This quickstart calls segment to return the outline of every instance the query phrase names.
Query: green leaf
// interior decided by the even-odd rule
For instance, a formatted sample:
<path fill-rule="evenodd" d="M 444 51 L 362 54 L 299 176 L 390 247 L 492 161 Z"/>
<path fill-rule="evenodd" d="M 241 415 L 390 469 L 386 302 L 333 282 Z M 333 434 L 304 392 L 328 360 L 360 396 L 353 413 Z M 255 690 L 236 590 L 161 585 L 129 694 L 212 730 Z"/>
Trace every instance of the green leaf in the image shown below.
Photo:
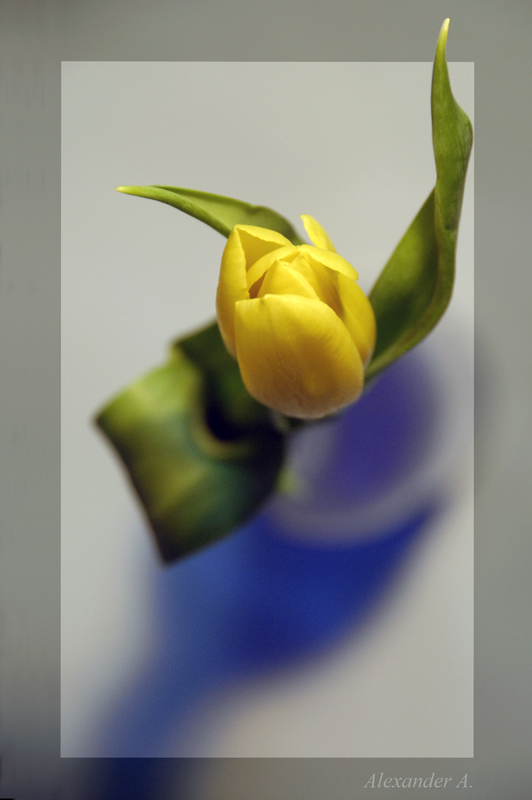
<path fill-rule="evenodd" d="M 432 111 L 433 143 L 437 175 L 436 185 L 384 268 L 369 296 L 377 318 L 377 343 L 373 358 L 366 372 L 367 378 L 371 378 L 418 343 L 432 330 L 443 314 L 450 300 L 454 281 L 456 244 L 467 168 L 472 145 L 472 128 L 470 120 L 456 102 L 452 94 L 445 56 L 449 20 L 445 20 L 441 30 L 434 60 L 432 87 Z"/>
<path fill-rule="evenodd" d="M 255 225 L 279 232 L 297 246 L 303 243 L 290 222 L 273 210 L 263 206 L 257 206 L 232 198 L 189 189 L 166 186 L 119 186 L 116 191 L 164 202 L 194 217 L 208 225 L 227 238 L 235 224 Z"/>
<path fill-rule="evenodd" d="M 285 438 L 272 427 L 268 410 L 250 397 L 242 383 L 237 364 L 226 352 L 216 324 L 173 345 L 167 364 L 151 372 L 125 390 L 100 413 L 96 421 L 120 456 L 146 513 L 163 560 L 170 562 L 235 530 L 253 514 L 274 488 L 283 459 Z"/>

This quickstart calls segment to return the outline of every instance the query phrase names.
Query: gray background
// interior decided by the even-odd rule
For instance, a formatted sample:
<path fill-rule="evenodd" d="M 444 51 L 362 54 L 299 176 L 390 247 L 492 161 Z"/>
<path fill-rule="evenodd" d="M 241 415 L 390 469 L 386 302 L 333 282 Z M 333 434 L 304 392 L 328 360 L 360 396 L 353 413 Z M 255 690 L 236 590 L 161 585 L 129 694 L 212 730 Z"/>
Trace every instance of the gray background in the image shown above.
<path fill-rule="evenodd" d="M 64 62 L 62 72 L 62 751 L 64 756 L 112 756 L 121 752 L 118 744 L 102 746 L 93 735 L 129 678 L 144 667 L 152 642 L 154 587 L 160 567 L 149 534 L 121 471 L 89 421 L 108 397 L 162 361 L 168 341 L 212 320 L 223 241 L 220 235 L 166 206 L 114 192 L 116 183 L 166 183 L 204 188 L 273 206 L 303 230 L 298 214 L 307 209 L 326 227 L 338 251 L 358 268 L 360 285 L 368 291 L 435 181 L 430 122 L 431 63 L 374 63 Z M 291 756 L 471 756 L 473 752 L 472 564 L 473 298 L 473 162 L 463 207 L 455 291 L 444 321 L 422 349 L 437 377 L 439 404 L 436 440 L 415 474 L 403 479 L 394 499 L 389 492 L 349 512 L 344 536 L 384 535 L 383 513 L 395 522 L 430 470 L 432 486 L 448 483 L 453 505 L 433 527 L 367 631 L 353 634 L 321 659 L 235 689 L 207 714 L 193 740 L 179 746 L 171 735 L 163 748 L 130 750 L 127 755 L 286 757 Z M 473 64 L 451 64 L 451 79 L 456 97 L 473 118 Z M 324 546 L 335 540 L 329 513 L 316 527 Z M 302 520 L 299 535 L 308 540 L 309 520 Z M 322 439 L 312 458 L 327 446 Z"/>
<path fill-rule="evenodd" d="M 530 555 L 529 516 L 530 434 L 528 405 L 531 383 L 528 365 L 530 273 L 527 264 L 531 182 L 529 78 L 531 7 L 521 2 L 360 2 L 319 7 L 308 3 L 239 4 L 93 3 L 21 2 L 1 4 L 3 161 L 1 166 L 2 248 L 1 278 L 2 372 L 2 750 L 3 756 L 2 791 L 32 797 L 50 797 L 60 783 L 59 740 L 59 176 L 59 60 L 231 59 L 326 60 L 427 60 L 427 42 L 434 42 L 443 17 L 453 19 L 449 59 L 476 62 L 476 215 L 476 295 L 478 399 L 476 539 L 477 543 L 476 752 L 474 761 L 446 762 L 321 761 L 225 761 L 226 786 L 253 781 L 264 798 L 356 797 L 375 768 L 408 775 L 443 767 L 456 775 L 469 769 L 473 798 L 528 798 L 532 781 L 529 762 L 530 720 L 530 587 L 527 564 Z"/>

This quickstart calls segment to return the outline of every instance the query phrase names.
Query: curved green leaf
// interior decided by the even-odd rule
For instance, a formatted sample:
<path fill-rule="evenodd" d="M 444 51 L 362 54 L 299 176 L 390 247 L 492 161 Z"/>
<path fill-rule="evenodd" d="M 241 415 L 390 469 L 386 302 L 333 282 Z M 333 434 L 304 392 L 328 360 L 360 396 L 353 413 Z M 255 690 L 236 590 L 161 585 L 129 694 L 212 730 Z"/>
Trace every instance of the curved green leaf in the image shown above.
<path fill-rule="evenodd" d="M 189 189 L 156 185 L 152 186 L 129 186 L 117 187 L 117 191 L 163 202 L 172 206 L 207 224 L 227 238 L 235 224 L 255 225 L 277 231 L 286 237 L 294 244 L 298 245 L 303 243 L 290 222 L 273 210 L 263 206 L 257 206 L 232 198 Z"/>
<path fill-rule="evenodd" d="M 449 22 L 447 18 L 441 29 L 435 56 L 432 85 L 432 111 L 433 143 L 437 175 L 436 185 L 384 268 L 370 294 L 370 298 L 377 320 L 377 343 L 373 358 L 366 372 L 366 377 L 371 378 L 419 342 L 431 331 L 443 314 L 451 298 L 454 279 L 456 245 L 467 167 L 472 145 L 472 128 L 470 120 L 456 102 L 452 94 L 445 56 L 445 51 Z"/>
<path fill-rule="evenodd" d="M 237 364 L 226 351 L 216 324 L 175 344 L 168 363 L 144 376 L 114 399 L 98 416 L 96 422 L 117 451 L 147 515 L 163 560 L 170 562 L 235 530 L 252 515 L 275 487 L 284 452 L 284 437 L 272 427 L 268 410 L 250 397 L 242 383 Z"/>

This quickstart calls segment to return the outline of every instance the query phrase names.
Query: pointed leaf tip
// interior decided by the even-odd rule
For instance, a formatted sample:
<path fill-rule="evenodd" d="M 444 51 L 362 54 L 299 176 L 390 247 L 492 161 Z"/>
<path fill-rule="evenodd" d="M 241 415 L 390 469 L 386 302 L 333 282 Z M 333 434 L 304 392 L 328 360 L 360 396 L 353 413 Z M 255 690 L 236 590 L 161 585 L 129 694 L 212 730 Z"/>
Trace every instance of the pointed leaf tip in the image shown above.
<path fill-rule="evenodd" d="M 263 206 L 257 206 L 236 199 L 210 193 L 178 187 L 154 185 L 147 186 L 126 186 L 116 187 L 117 191 L 136 196 L 159 201 L 169 205 L 197 219 L 227 237 L 235 224 L 247 224 L 270 229 L 281 233 L 294 244 L 298 245 L 303 243 L 291 224 L 283 217 L 273 210 Z"/>
<path fill-rule="evenodd" d="M 447 42 L 450 19 L 451 18 L 447 18 L 443 23 L 440 32 L 437 45 L 436 52 L 436 56 L 443 56 L 444 59 L 445 57 L 446 42 Z"/>

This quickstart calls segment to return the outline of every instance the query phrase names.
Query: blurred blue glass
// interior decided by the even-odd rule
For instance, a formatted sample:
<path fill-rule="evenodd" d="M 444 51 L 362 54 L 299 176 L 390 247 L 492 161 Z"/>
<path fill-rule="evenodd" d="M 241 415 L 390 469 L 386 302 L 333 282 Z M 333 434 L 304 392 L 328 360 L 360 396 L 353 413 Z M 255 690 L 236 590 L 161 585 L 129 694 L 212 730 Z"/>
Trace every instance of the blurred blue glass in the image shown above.
<path fill-rule="evenodd" d="M 118 775 L 135 774 L 135 798 L 152 797 L 139 776 L 156 773 L 157 760 L 170 739 L 179 755 L 179 741 L 184 745 L 198 715 L 206 709 L 213 697 L 241 678 L 296 664 L 326 651 L 347 634 L 351 635 L 366 619 L 390 586 L 414 547 L 445 500 L 440 491 L 430 491 L 369 540 L 328 541 L 326 529 L 321 540 L 294 537 L 283 527 L 282 518 L 267 508 L 237 533 L 169 568 L 161 568 L 155 582 L 156 610 L 153 622 L 157 644 L 151 647 L 142 670 L 124 690 L 102 723 L 97 749 L 117 758 L 106 762 L 107 790 Z M 323 512 L 344 506 L 356 508 L 357 501 L 372 498 L 376 505 L 421 464 L 431 449 L 437 409 L 434 374 L 417 351 L 406 356 L 384 374 L 368 393 L 330 425 L 330 445 L 317 476 L 311 505 Z M 113 798 L 129 797 L 125 788 L 122 795 L 113 789 Z M 129 780 L 125 776 L 117 782 L 126 788 Z M 140 759 L 127 766 L 129 757 Z"/>

